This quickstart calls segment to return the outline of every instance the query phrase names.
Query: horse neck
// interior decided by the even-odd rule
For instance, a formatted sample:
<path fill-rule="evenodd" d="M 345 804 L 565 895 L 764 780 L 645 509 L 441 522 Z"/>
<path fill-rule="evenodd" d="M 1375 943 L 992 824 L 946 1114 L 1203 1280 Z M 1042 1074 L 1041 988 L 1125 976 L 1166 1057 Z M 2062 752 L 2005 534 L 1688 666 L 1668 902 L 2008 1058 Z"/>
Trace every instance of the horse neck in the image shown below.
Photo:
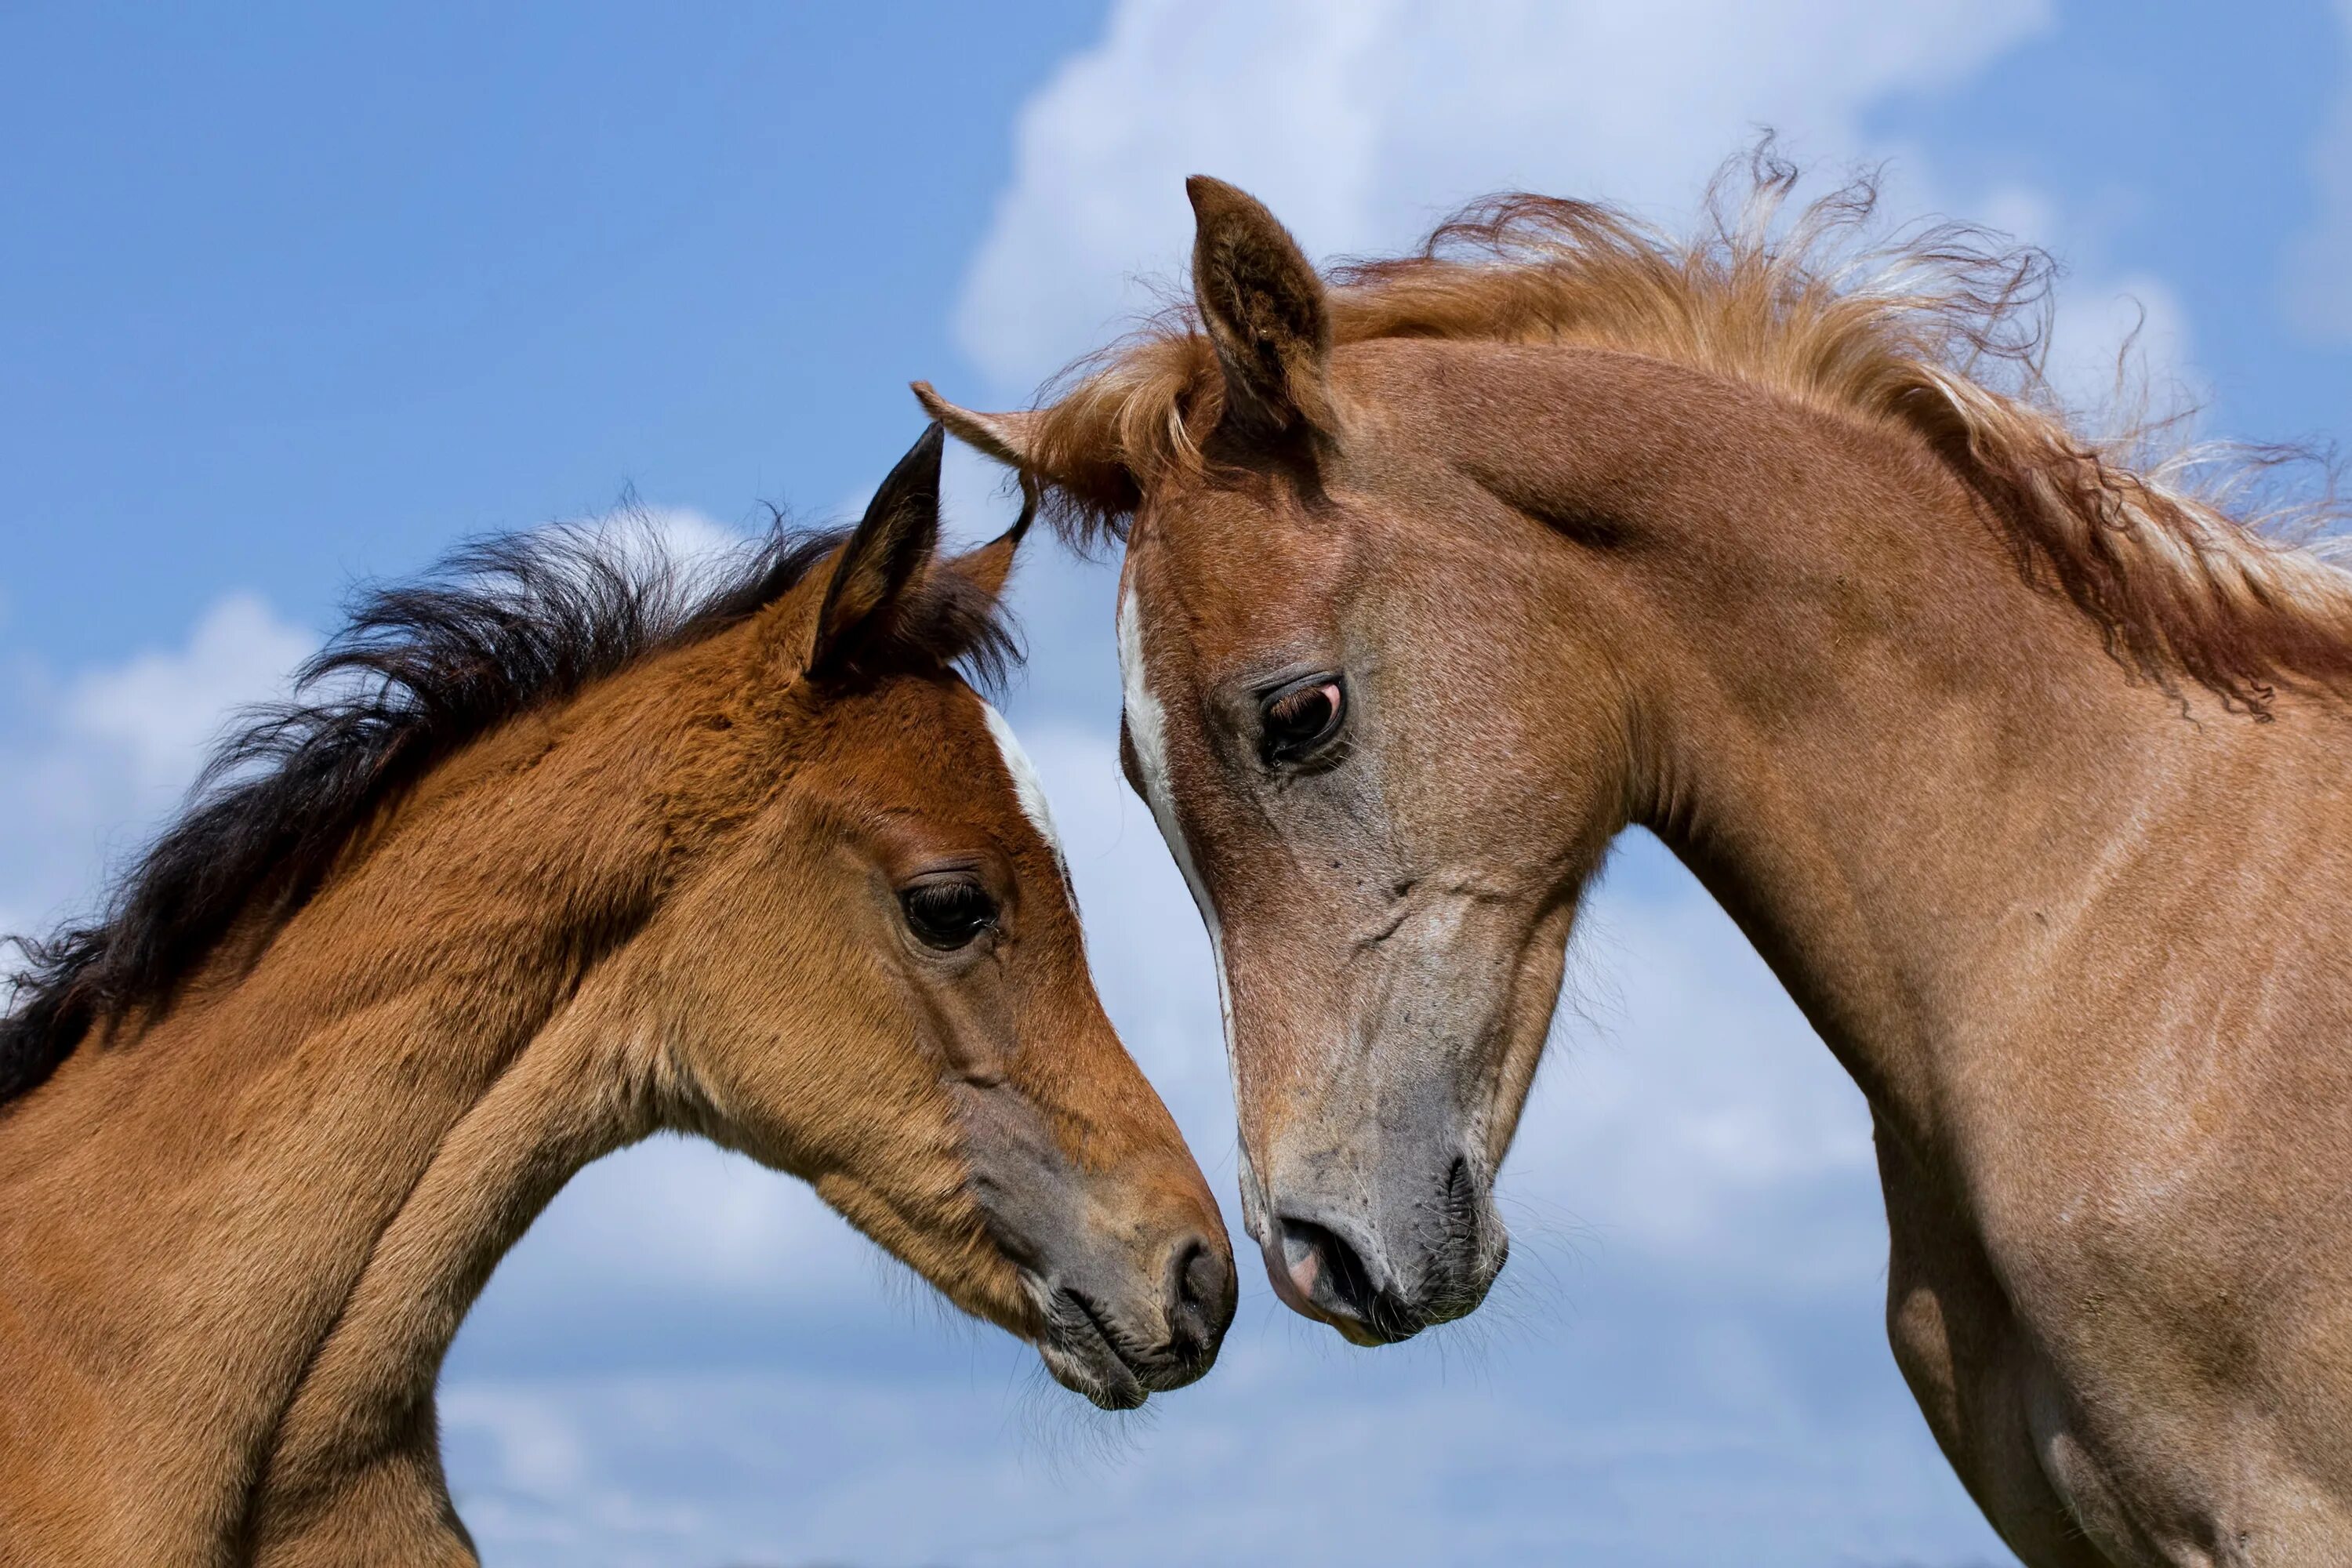
<path fill-rule="evenodd" d="M 2056 1014 L 2042 1005 L 2070 984 L 2060 953 L 2121 959 L 2135 932 L 2116 917 L 2120 900 L 2145 921 L 2169 888 L 2189 838 L 2209 856 L 2247 853 L 2248 801 L 2267 798 L 2278 753 L 2242 716 L 2130 679 L 2071 604 L 2027 584 L 1997 527 L 1939 460 L 1897 432 L 1855 429 L 1746 394 L 1645 415 L 1635 397 L 1619 416 L 1682 432 L 1674 442 L 1650 437 L 1645 526 L 1671 543 L 1656 559 L 1630 565 L 1643 632 L 1618 639 L 1635 696 L 1633 816 L 1668 844 L 1738 922 L 1869 1098 L 1877 1114 L 1922 1150 L 1948 1147 L 1944 1111 L 1956 1079 L 2015 1071 Z M 1785 491 L 1754 489 L 1757 474 L 1792 476 Z"/>
<path fill-rule="evenodd" d="M 423 1168 L 382 1230 L 277 1427 L 245 1531 L 249 1542 L 312 1544 L 383 1533 L 383 1522 L 372 1518 L 390 1489 L 395 1509 L 446 1505 L 434 1409 L 435 1385 L 450 1343 L 497 1264 L 571 1177 L 587 1163 L 653 1129 L 653 1063 L 645 1057 L 652 1035 L 640 1023 L 641 963 L 627 954 L 600 969 L 441 1134 Z"/>
<path fill-rule="evenodd" d="M 0 1251 L 9 1279 L 40 1283 L 15 1295 L 16 1323 L 0 1322 L 0 1353 L 59 1405 L 107 1411 L 87 1432 L 59 1420 L 47 1470 L 69 1478 L 78 1463 L 142 1475 L 142 1531 L 186 1530 L 188 1561 L 222 1551 L 267 1472 L 274 1493 L 289 1457 L 296 1492 L 327 1474 L 336 1445 L 425 1410 L 442 1352 L 497 1258 L 578 1165 L 649 1127 L 650 1085 L 630 1081 L 627 942 L 654 910 L 667 837 L 648 799 L 569 715 L 513 723 L 430 775 L 346 857 L 346 866 L 236 974 L 199 974 L 176 1007 L 130 1040 L 77 1050 L 39 1097 L 11 1112 L 0 1197 L 11 1218 Z"/>

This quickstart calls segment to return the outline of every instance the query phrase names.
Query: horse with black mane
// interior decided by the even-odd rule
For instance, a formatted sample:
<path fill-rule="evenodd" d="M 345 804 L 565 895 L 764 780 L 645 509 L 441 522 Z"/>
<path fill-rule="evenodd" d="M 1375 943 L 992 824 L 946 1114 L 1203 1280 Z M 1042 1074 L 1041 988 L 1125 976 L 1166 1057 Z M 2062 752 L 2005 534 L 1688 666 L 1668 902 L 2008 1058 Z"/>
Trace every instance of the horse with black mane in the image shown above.
<path fill-rule="evenodd" d="M 1161 1103 L 1118 1043 L 1090 985 L 1071 890 L 1033 775 L 1008 728 L 957 671 L 1000 669 L 1012 648 L 996 607 L 1024 526 L 961 559 L 937 559 L 940 435 L 935 426 L 886 481 L 854 534 L 777 535 L 699 595 L 668 569 L 576 533 L 499 541 L 457 558 L 455 577 L 373 595 L 308 672 L 326 698 L 271 715 L 222 752 L 218 785 L 154 844 L 100 923 L 35 944 L 0 1046 L 0 1563 L 347 1564 L 472 1563 L 440 1468 L 433 1389 L 444 1352 L 497 1260 L 576 1170 L 665 1128 L 700 1134 L 793 1174 L 965 1310 L 1035 1343 L 1055 1377 L 1106 1407 L 1129 1408 L 1206 1370 L 1234 1310 L 1234 1272 L 1217 1206 Z"/>

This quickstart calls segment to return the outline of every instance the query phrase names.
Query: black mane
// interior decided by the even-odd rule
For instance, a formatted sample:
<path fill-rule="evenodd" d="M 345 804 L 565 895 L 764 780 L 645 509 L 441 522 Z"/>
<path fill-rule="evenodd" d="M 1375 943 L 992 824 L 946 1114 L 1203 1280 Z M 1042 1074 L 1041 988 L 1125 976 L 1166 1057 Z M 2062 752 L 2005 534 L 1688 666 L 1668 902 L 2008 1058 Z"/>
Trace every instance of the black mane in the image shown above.
<path fill-rule="evenodd" d="M 24 953 L 0 1026 L 0 1104 L 37 1088 L 97 1025 L 163 1002 L 241 918 L 283 921 L 316 892 L 352 833 L 375 811 L 468 742 L 520 713 L 554 704 L 647 655 L 693 643 L 739 623 L 796 586 L 847 537 L 847 531 L 792 531 L 779 517 L 766 537 L 709 572 L 686 570 L 639 520 L 611 531 L 565 525 L 468 543 L 416 583 L 359 591 L 343 628 L 297 673 L 297 692 L 318 700 L 259 709 L 209 758 L 183 816 L 158 837 L 113 889 L 101 919 L 41 938 L 8 937 Z M 902 607 L 862 668 L 964 668 L 981 681 L 996 681 L 1018 654 L 988 595 L 955 573 L 935 572 Z"/>

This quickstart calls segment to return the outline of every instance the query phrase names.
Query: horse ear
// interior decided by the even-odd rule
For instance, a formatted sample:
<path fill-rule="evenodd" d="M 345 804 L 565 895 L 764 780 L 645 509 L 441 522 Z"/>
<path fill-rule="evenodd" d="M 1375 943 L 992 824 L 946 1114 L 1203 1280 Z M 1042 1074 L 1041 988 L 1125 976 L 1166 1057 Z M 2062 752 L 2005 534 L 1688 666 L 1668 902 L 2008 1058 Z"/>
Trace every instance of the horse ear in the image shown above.
<path fill-rule="evenodd" d="M 1017 519 L 1003 534 L 948 562 L 945 568 L 980 589 L 992 603 L 1002 598 L 1019 547 L 1034 521 L 1039 503 L 1039 485 L 1034 477 L 1024 469 L 1017 474 L 1023 493 L 1023 504 Z"/>
<path fill-rule="evenodd" d="M 1078 501 L 1083 508 L 1103 516 L 1130 512 L 1139 500 L 1135 477 L 1118 452 L 1073 450 L 1066 437 L 1056 451 L 1048 437 L 1053 410 L 983 414 L 949 403 L 928 383 L 918 381 L 911 386 L 925 410 L 945 426 L 950 434 L 1027 478 L 1056 489 Z"/>
<path fill-rule="evenodd" d="M 1195 297 L 1226 383 L 1228 416 L 1252 435 L 1280 436 L 1299 432 L 1337 433 L 1326 381 L 1330 333 L 1322 282 L 1292 237 L 1264 205 L 1238 187 L 1197 174 L 1185 184 L 1197 219 L 1192 268 Z"/>
<path fill-rule="evenodd" d="M 820 608 L 805 669 L 814 678 L 832 673 L 852 659 L 876 631 L 886 626 L 901 595 L 917 581 L 934 551 L 939 532 L 940 478 L 944 433 L 935 421 L 884 479 L 854 532 L 841 551 Z"/>
<path fill-rule="evenodd" d="M 927 414 L 959 439 L 992 458 L 1024 473 L 1035 471 L 1038 465 L 1038 430 L 1043 416 L 1034 412 L 983 413 L 962 408 L 945 400 L 928 381 L 915 381 L 910 387 Z"/>

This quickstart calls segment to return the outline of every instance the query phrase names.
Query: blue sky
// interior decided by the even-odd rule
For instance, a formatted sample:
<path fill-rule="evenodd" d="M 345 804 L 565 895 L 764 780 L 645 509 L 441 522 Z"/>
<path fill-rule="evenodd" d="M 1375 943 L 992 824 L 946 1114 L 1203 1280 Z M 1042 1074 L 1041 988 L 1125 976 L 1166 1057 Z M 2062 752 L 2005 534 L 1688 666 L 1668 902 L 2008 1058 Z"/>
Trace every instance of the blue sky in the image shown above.
<path fill-rule="evenodd" d="M 268 694 L 327 627 L 350 576 L 412 573 L 465 534 L 601 513 L 632 492 L 689 542 L 755 524 L 769 500 L 814 521 L 849 511 L 918 428 L 907 379 L 1009 405 L 1148 297 L 1133 280 L 1179 264 L 1189 235 L 1180 176 L 1203 169 L 1257 189 L 1320 254 L 1396 247 L 1458 200 L 1507 184 L 1621 199 L 1671 221 L 1760 122 L 1816 161 L 1892 158 L 1893 205 L 1993 220 L 2065 257 L 2061 372 L 2084 395 L 2137 314 L 2158 381 L 2201 401 L 2208 432 L 2273 439 L 2352 434 L 2352 4 L 2210 7 L 1982 1 L 1452 5 L 1117 4 L 739 7 L 120 8 L 13 5 L 1 15 L 0 224 L 0 930 L 38 927 L 90 901 L 100 873 L 169 811 L 227 708 Z M 1623 848 L 1580 942 L 1572 997 L 1503 1188 L 1519 1237 L 1502 1298 L 1474 1321 L 1402 1349 L 1361 1352 L 1283 1313 L 1254 1274 L 1219 1372 L 1133 1423 L 1106 1423 L 1040 1383 L 1023 1347 L 952 1321 L 791 1182 L 698 1145 L 666 1141 L 591 1168 L 503 1267 L 453 1353 L 443 1392 L 453 1487 L 491 1563 L 923 1565 L 1286 1563 L 1306 1549 L 1383 1563 L 1957 1565 L 2007 1561 L 1941 1465 L 1890 1363 L 1878 1322 L 1885 1249 L 1861 1102 L 1725 920 L 1653 843 Z M 1232 1204 L 1232 1123 L 1205 951 L 1188 899 L 1111 761 L 1117 700 L 1105 571 L 1038 552 L 1017 587 L 1034 660 L 1009 706 L 1055 797 L 1110 1010 Z M 976 535 L 1003 515 L 992 474 L 961 464 L 956 526 Z"/>

